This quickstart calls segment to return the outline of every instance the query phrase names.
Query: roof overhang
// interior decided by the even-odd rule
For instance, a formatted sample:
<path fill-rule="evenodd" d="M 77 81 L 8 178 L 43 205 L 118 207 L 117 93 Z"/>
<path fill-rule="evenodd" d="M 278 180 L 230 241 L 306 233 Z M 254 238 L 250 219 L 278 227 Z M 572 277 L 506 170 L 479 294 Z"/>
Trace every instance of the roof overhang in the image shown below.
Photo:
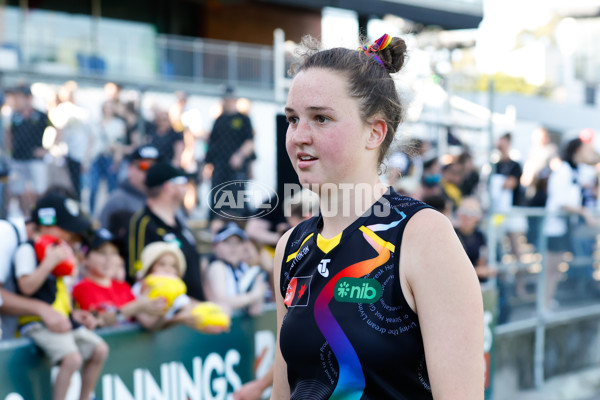
<path fill-rule="evenodd" d="M 281 4 L 296 7 L 320 10 L 325 7 L 334 7 L 356 11 L 360 15 L 367 16 L 371 15 L 381 17 L 390 14 L 407 19 L 419 24 L 440 26 L 444 29 L 473 29 L 478 27 L 483 17 L 483 0 L 301 0 L 255 0 L 260 2 Z"/>

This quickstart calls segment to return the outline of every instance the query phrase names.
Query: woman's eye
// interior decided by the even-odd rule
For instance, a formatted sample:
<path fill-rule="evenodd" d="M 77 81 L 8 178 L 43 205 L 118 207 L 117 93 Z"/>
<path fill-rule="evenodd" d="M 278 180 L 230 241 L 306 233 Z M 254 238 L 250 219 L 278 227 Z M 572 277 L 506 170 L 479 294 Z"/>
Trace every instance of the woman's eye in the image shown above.
<path fill-rule="evenodd" d="M 296 117 L 290 116 L 289 115 L 286 119 L 288 123 L 293 125 L 297 123 L 298 122 L 298 118 Z"/>
<path fill-rule="evenodd" d="M 327 122 L 328 120 L 329 122 L 329 118 L 324 116 L 316 116 L 316 118 L 315 118 L 317 122 L 322 124 Z"/>

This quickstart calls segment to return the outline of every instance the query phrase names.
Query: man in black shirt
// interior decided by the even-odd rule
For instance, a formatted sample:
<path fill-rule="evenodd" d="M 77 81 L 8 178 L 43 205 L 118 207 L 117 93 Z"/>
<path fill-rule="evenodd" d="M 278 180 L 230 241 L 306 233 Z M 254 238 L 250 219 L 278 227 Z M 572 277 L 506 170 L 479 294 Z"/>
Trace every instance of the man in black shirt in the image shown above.
<path fill-rule="evenodd" d="M 31 91 L 28 86 L 23 85 L 15 88 L 13 92 L 14 100 L 14 110 L 11 116 L 9 127 L 7 131 L 6 142 L 7 151 L 11 154 L 13 162 L 11 166 L 11 192 L 18 198 L 19 204 L 24 215 L 28 215 L 36 200 L 47 189 L 47 166 L 42 159 L 46 153 L 42 145 L 43 136 L 46 128 L 51 125 L 47 115 L 33 108 Z"/>
<path fill-rule="evenodd" d="M 254 159 L 253 130 L 249 117 L 237 111 L 237 99 L 232 88 L 228 87 L 225 91 L 223 102 L 223 111 L 214 124 L 208 143 L 206 161 L 209 171 L 212 167 L 211 185 L 213 189 L 222 184 L 232 181 L 249 179 L 249 163 Z M 232 192 L 232 198 L 237 199 L 237 192 L 244 189 L 244 183 L 230 185 L 226 188 Z M 243 210 L 213 210 L 212 195 L 210 197 L 212 211 L 211 220 L 214 216 L 214 212 L 222 211 L 236 213 L 243 213 Z"/>
<path fill-rule="evenodd" d="M 511 207 L 522 205 L 523 191 L 520 182 L 522 171 L 521 165 L 516 161 L 512 159 L 510 153 L 512 136 L 509 132 L 498 138 L 497 146 L 500 156 L 499 161 L 493 166 L 494 172 L 492 186 L 492 191 L 493 207 L 496 212 L 507 214 L 507 219 L 505 223 L 505 229 L 511 245 L 511 251 L 518 262 L 521 252 L 519 246 L 519 241 L 518 237 L 526 231 L 526 222 L 525 217 L 510 215 Z"/>
<path fill-rule="evenodd" d="M 192 233 L 176 215 L 183 203 L 187 180 L 185 172 L 174 167 L 170 163 L 160 162 L 155 164 L 148 170 L 145 181 L 148 190 L 146 204 L 144 208 L 133 215 L 130 220 L 128 232 L 128 241 L 127 278 L 130 283 L 134 280 L 137 272 L 141 267 L 140 255 L 146 245 L 153 242 L 160 241 L 175 243 L 180 247 L 186 259 L 187 267 L 183 280 L 187 286 L 187 294 L 191 297 L 201 301 L 205 299 L 201 278 L 200 263 L 200 257 L 197 251 L 195 239 Z"/>

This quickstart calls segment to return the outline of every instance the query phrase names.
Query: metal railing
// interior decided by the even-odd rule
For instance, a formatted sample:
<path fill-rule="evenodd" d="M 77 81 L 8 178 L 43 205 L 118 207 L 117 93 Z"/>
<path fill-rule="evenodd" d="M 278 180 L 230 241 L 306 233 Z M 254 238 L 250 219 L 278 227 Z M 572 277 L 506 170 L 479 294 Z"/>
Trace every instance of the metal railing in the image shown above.
<path fill-rule="evenodd" d="M 68 79 L 89 78 L 100 78 L 150 84 L 158 82 L 178 82 L 182 84 L 221 84 L 226 83 L 251 89 L 274 90 L 274 54 L 272 46 L 168 35 L 158 35 L 150 33 L 130 38 L 125 36 L 115 41 L 99 32 L 93 32 L 81 37 L 62 35 L 43 35 L 40 29 L 29 31 L 25 29 L 0 36 L 0 71 L 40 73 Z"/>
<path fill-rule="evenodd" d="M 580 320 L 600 317 L 600 256 L 598 238 L 600 227 L 587 226 L 584 222 L 570 226 L 564 244 L 569 247 L 568 251 L 548 246 L 548 238 L 544 231 L 544 225 L 549 217 L 573 218 L 573 215 L 565 214 L 550 215 L 542 208 L 514 207 L 509 214 L 492 214 L 485 220 L 489 263 L 497 268 L 497 277 L 484 283 L 484 287 L 497 288 L 499 293 L 499 318 L 494 334 L 498 336 L 534 332 L 533 370 L 535 387 L 541 387 L 546 375 L 544 369 L 547 328 L 575 323 Z M 518 225 L 521 229 L 510 229 Z"/>

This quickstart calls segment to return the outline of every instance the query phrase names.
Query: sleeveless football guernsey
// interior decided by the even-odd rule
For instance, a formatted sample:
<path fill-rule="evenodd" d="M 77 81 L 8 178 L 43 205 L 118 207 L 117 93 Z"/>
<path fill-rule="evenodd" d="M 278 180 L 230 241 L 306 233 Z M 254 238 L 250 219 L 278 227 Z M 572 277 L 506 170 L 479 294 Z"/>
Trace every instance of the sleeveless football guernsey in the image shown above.
<path fill-rule="evenodd" d="M 319 235 L 322 219 L 316 217 L 299 224 L 289 237 L 284 257 L 280 279 L 280 289 L 287 311 L 281 327 L 280 346 L 287 368 L 291 399 L 302 400 L 341 399 L 345 400 L 432 399 L 419 323 L 416 315 L 409 307 L 402 292 L 399 280 L 399 254 L 403 232 L 407 222 L 416 212 L 429 206 L 421 202 L 398 194 L 390 190 L 367 212 L 334 238 L 326 239 Z"/>

